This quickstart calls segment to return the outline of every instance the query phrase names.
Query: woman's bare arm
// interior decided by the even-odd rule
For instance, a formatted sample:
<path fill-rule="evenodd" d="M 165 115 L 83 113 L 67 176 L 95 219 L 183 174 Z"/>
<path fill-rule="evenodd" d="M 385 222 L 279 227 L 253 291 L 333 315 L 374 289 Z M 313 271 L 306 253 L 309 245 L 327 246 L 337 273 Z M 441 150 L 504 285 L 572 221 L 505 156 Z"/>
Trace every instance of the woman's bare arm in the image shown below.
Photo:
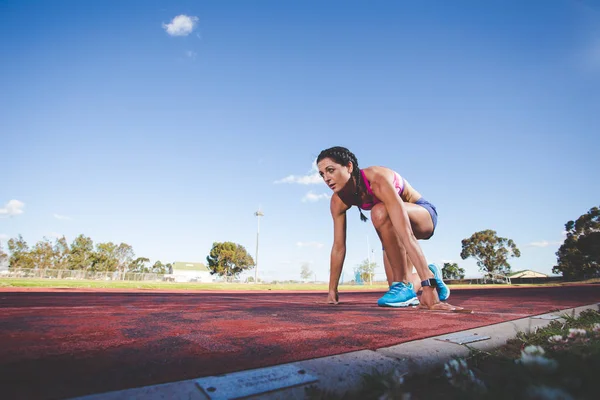
<path fill-rule="evenodd" d="M 330 206 L 334 227 L 334 238 L 330 260 L 330 273 L 329 288 L 328 303 L 338 304 L 338 286 L 346 253 L 346 230 L 347 226 L 346 217 L 346 212 L 349 207 L 341 201 L 337 195 L 333 195 L 331 201 Z"/>

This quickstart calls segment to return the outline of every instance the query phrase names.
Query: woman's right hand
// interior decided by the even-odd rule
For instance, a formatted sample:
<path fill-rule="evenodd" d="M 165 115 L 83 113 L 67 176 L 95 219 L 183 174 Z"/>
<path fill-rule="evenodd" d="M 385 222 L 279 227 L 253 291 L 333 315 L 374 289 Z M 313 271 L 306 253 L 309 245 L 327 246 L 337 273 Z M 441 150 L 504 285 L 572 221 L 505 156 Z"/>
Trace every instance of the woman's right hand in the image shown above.
<path fill-rule="evenodd" d="M 335 291 L 329 291 L 327 301 L 328 304 L 338 304 L 339 302 L 339 295 L 337 290 Z"/>

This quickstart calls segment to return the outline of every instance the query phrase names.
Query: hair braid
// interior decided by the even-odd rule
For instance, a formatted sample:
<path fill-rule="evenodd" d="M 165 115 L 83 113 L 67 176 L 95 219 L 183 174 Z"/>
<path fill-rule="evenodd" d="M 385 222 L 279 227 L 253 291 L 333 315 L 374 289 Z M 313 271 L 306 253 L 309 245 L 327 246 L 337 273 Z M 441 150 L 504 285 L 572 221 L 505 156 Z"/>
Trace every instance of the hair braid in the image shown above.
<path fill-rule="evenodd" d="M 353 165 L 352 176 L 356 186 L 355 195 L 360 201 L 360 194 L 364 189 L 364 183 L 361 176 L 357 158 L 351 151 L 344 147 L 336 146 L 322 151 L 317 158 L 317 163 L 326 158 L 330 158 L 337 163 L 346 166 L 350 161 Z M 365 222 L 368 220 L 361 210 L 360 206 L 358 206 L 361 220 Z"/>

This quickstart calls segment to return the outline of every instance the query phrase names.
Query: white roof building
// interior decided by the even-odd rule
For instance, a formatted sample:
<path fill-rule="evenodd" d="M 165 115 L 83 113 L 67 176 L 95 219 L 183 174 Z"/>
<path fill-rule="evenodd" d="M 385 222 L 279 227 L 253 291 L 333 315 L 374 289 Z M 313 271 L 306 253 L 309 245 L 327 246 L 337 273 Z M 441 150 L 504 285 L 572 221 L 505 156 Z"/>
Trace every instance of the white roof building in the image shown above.
<path fill-rule="evenodd" d="M 546 278 L 549 276 L 548 275 L 538 272 L 531 270 L 524 270 L 520 271 L 517 271 L 508 275 L 511 279 L 518 278 Z"/>
<path fill-rule="evenodd" d="M 214 277 L 210 273 L 209 269 L 205 265 L 201 263 L 187 262 L 174 262 L 172 265 L 172 278 L 177 282 L 214 282 Z"/>

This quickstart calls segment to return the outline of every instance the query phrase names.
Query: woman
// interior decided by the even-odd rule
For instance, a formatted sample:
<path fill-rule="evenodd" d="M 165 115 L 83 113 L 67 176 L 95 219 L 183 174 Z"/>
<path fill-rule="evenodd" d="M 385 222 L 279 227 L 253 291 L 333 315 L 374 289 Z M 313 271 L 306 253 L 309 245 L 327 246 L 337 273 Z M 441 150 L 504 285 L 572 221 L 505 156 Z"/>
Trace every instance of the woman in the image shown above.
<path fill-rule="evenodd" d="M 345 147 L 332 147 L 321 152 L 317 158 L 319 174 L 334 193 L 331 199 L 330 208 L 334 224 L 334 242 L 332 247 L 328 303 L 335 304 L 339 302 L 338 285 L 346 252 L 346 211 L 353 206 L 359 207 L 360 217 L 363 221 L 367 220 L 361 209 L 371 210 L 371 219 L 384 248 L 384 266 L 390 289 L 378 302 L 378 306 L 404 307 L 417 304 L 432 309 L 455 309 L 444 302 L 449 296 L 449 290 L 442 280 L 442 274 L 438 267 L 432 264 L 428 266 L 417 239 L 428 239 L 433 235 L 437 221 L 437 213 L 435 207 L 424 199 L 411 185 L 396 172 L 388 168 L 376 166 L 360 169 L 355 155 Z M 420 302 L 416 293 L 422 289 L 422 293 Z M 418 273 L 413 273 L 413 263 Z"/>

